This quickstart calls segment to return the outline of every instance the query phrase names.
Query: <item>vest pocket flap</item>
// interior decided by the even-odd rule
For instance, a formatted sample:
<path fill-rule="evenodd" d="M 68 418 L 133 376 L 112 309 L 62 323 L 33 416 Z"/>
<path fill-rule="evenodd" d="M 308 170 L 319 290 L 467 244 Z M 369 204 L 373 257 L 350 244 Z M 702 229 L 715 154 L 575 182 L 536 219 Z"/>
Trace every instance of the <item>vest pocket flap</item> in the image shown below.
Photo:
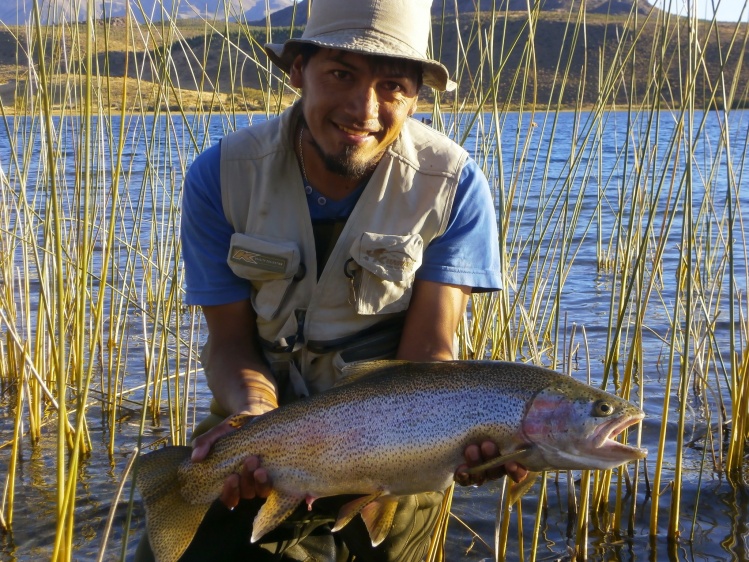
<path fill-rule="evenodd" d="M 350 250 L 351 255 L 359 266 L 384 280 L 399 283 L 406 282 L 413 278 L 415 272 L 421 264 L 423 249 L 423 240 L 419 234 L 415 234 L 403 236 L 395 235 L 387 235 L 365 232 L 361 237 L 354 241 Z"/>
<path fill-rule="evenodd" d="M 305 270 L 300 261 L 300 252 L 296 242 L 272 241 L 255 236 L 251 236 L 236 232 L 232 236 L 227 262 L 234 273 L 240 277 L 248 280 L 253 284 L 252 305 L 259 317 L 268 321 L 275 318 L 295 281 L 303 278 Z"/>
<path fill-rule="evenodd" d="M 350 251 L 353 260 L 358 265 L 346 268 L 346 273 L 352 280 L 351 289 L 353 293 L 351 301 L 357 313 L 364 315 L 397 313 L 407 309 L 410 300 L 415 273 L 422 261 L 423 240 L 419 234 L 404 236 L 363 233 L 361 237 L 353 243 Z"/>
<path fill-rule="evenodd" d="M 231 238 L 229 255 L 227 261 L 233 272 L 240 277 L 254 281 L 265 281 L 287 279 L 293 278 L 300 271 L 300 252 L 296 243 L 276 240 L 272 241 L 256 236 L 251 236 L 241 233 L 234 233 Z"/>

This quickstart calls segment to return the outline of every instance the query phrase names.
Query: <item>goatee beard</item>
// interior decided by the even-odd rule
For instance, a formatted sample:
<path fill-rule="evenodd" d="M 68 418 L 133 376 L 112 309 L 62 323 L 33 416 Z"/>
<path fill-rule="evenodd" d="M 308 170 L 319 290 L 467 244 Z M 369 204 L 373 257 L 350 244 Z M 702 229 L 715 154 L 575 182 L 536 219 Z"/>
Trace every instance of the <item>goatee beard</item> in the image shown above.
<path fill-rule="evenodd" d="M 326 154 L 311 135 L 309 135 L 311 143 L 314 148 L 322 160 L 327 171 L 349 179 L 362 180 L 371 174 L 376 166 L 378 159 L 373 163 L 360 161 L 356 156 L 356 147 L 352 146 L 346 146 L 342 152 L 336 155 Z"/>

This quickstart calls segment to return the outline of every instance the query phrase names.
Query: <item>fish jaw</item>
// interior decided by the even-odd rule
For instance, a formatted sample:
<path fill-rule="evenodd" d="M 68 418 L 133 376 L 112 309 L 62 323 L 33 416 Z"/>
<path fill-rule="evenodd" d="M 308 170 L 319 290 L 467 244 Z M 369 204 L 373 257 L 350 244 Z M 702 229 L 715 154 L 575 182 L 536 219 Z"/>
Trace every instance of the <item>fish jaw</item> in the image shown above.
<path fill-rule="evenodd" d="M 630 461 L 641 459 L 647 455 L 647 450 L 621 443 L 615 439 L 627 428 L 641 421 L 644 417 L 642 410 L 627 401 L 598 389 L 577 385 L 561 385 L 547 387 L 536 395 L 530 404 L 523 422 L 522 435 L 527 442 L 533 445 L 529 458 L 521 461 L 528 469 L 536 471 L 554 469 L 568 470 L 585 469 L 608 470 Z"/>
<path fill-rule="evenodd" d="M 618 464 L 632 460 L 644 459 L 647 455 L 647 449 L 637 447 L 626 444 L 616 440 L 616 439 L 625 429 L 638 423 L 644 419 L 644 413 L 640 412 L 638 413 L 627 413 L 618 418 L 611 419 L 610 422 L 601 424 L 594 433 L 592 441 L 596 449 L 601 456 Z"/>

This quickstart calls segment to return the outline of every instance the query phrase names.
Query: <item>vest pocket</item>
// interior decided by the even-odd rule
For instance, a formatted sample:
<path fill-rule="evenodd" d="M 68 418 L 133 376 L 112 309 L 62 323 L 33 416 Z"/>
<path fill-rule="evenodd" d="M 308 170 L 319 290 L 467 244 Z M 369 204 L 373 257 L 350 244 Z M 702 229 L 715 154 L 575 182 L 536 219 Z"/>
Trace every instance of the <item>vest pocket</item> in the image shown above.
<path fill-rule="evenodd" d="M 250 236 L 242 233 L 234 233 L 231 238 L 230 248 L 227 263 L 235 274 L 250 281 L 253 286 L 252 304 L 259 317 L 265 320 L 271 320 L 276 316 L 294 282 L 303 278 L 305 270 L 300 261 L 300 252 L 296 243 L 288 241 L 271 240 L 255 235 Z"/>
<path fill-rule="evenodd" d="M 396 313 L 407 309 L 410 301 L 415 274 L 422 261 L 423 241 L 419 234 L 402 236 L 379 234 L 366 232 L 352 244 L 350 251 L 354 264 L 347 264 L 346 273 L 352 280 L 352 301 L 357 313 L 364 315 Z"/>

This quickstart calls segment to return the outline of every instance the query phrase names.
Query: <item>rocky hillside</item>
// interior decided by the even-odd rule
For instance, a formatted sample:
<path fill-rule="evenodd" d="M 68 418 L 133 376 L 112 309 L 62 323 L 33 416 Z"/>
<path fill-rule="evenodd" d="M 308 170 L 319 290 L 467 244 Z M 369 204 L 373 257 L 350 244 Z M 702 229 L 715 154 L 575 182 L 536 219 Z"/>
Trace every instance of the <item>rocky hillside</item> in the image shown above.
<path fill-rule="evenodd" d="M 477 12 L 505 11 L 516 12 L 525 12 L 527 8 L 526 0 L 433 0 L 432 13 L 436 18 L 444 14 L 469 14 Z M 587 13 L 607 14 L 629 14 L 635 4 L 639 14 L 648 14 L 653 8 L 646 0 L 587 0 L 586 9 Z M 270 14 L 271 26 L 288 27 L 294 21 L 295 25 L 305 25 L 307 17 L 307 0 L 303 0 L 295 5 L 291 5 Z M 539 9 L 543 11 L 569 13 L 571 9 L 577 10 L 578 3 L 573 0 L 534 0 L 540 3 Z M 250 23 L 254 25 L 265 25 L 265 20 L 257 20 Z"/>

